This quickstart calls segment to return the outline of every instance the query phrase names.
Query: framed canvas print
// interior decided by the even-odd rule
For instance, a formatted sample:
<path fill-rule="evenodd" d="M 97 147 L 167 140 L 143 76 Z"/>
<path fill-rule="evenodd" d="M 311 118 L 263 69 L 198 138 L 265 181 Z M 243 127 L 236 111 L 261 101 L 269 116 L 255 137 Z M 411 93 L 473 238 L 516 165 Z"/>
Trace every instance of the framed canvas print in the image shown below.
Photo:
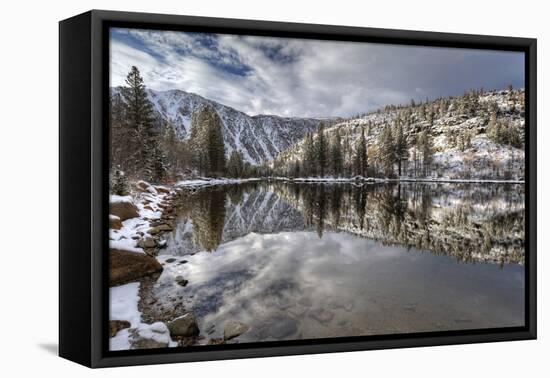
<path fill-rule="evenodd" d="M 536 40 L 532 39 L 101 11 L 92 11 L 60 22 L 60 356 L 91 367 L 145 364 L 527 339 L 536 338 L 536 117 Z"/>

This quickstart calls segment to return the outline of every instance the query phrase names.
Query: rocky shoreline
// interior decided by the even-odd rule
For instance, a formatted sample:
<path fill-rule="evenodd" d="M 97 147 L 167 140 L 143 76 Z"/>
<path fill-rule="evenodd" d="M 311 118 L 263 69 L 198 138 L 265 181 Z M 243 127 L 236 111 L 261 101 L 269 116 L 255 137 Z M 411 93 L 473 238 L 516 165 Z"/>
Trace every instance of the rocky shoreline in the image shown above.
<path fill-rule="evenodd" d="M 161 348 L 194 345 L 198 343 L 212 345 L 223 344 L 234 339 L 249 329 L 247 325 L 231 319 L 224 324 L 223 338 L 206 339 L 212 332 L 208 329 L 202 335 L 194 313 L 174 304 L 173 319 L 159 319 L 150 315 L 155 312 L 149 308 L 155 306 L 155 299 L 148 297 L 145 289 L 159 277 L 167 264 L 184 262 L 167 259 L 161 262 L 157 258 L 161 249 L 166 247 L 165 234 L 173 231 L 177 211 L 179 194 L 184 190 L 192 191 L 205 186 L 225 184 L 225 180 L 198 180 L 172 186 L 155 186 L 141 180 L 132 185 L 132 194 L 127 196 L 111 196 L 109 221 L 110 245 L 109 253 L 110 267 L 111 307 L 111 313 L 109 325 L 111 350 Z M 184 276 L 176 276 L 174 281 L 184 288 L 189 282 Z"/>

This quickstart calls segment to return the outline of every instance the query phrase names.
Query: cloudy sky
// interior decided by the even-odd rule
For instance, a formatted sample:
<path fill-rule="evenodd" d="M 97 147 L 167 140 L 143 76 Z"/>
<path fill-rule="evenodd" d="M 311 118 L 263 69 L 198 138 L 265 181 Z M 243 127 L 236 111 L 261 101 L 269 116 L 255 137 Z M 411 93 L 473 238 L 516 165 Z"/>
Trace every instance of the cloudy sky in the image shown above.
<path fill-rule="evenodd" d="M 111 29 L 110 59 L 111 69 L 111 86 L 122 85 L 131 65 L 137 66 L 142 73 L 147 87 L 156 90 L 178 89 L 197 94 L 245 112 L 250 115 L 263 114 L 312 117 L 335 116 L 348 116 L 375 109 L 388 104 L 408 103 L 412 97 L 417 100 L 460 94 L 473 88 L 501 89 L 511 84 L 515 87 L 524 87 L 524 62 L 522 53 L 480 50 L 437 48 L 344 42 L 228 35 L 128 29 Z"/>

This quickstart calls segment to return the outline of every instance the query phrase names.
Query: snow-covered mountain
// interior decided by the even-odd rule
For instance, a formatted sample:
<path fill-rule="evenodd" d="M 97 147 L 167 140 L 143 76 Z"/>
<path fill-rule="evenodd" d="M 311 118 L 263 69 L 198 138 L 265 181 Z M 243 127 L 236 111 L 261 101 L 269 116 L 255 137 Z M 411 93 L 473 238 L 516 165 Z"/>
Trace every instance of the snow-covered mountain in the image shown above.
<path fill-rule="evenodd" d="M 288 118 L 271 115 L 262 115 L 250 116 L 245 113 L 195 94 L 179 90 L 156 91 L 148 89 L 148 96 L 161 120 L 170 122 L 174 127 L 178 136 L 183 140 L 189 138 L 191 134 L 191 119 L 194 112 L 206 105 L 212 106 L 218 114 L 223 124 L 223 134 L 227 156 L 234 150 L 239 150 L 243 153 L 244 159 L 254 165 L 258 165 L 265 161 L 271 161 L 277 156 L 279 152 L 289 147 L 304 137 L 306 133 L 316 130 L 322 119 L 304 118 Z M 113 93 L 117 93 L 119 88 L 112 88 Z"/>

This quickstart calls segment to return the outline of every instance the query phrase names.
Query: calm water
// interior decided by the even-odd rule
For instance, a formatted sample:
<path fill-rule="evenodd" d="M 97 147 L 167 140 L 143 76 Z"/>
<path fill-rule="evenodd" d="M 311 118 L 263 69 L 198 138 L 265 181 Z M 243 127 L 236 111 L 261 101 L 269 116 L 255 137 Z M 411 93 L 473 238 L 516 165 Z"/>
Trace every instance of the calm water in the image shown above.
<path fill-rule="evenodd" d="M 222 337 L 225 320 L 236 320 L 248 324 L 251 329 L 236 339 L 240 342 L 276 340 L 517 326 L 524 325 L 524 189 L 523 185 L 467 184 L 373 184 L 361 186 L 346 184 L 263 183 L 221 186 L 183 193 L 175 229 L 168 237 L 168 246 L 159 257 L 165 268 L 159 279 L 143 283 L 141 308 L 146 321 L 168 321 L 191 309 L 197 316 L 204 344 L 211 338 Z M 175 281 L 178 275 L 190 282 L 184 288 Z"/>

